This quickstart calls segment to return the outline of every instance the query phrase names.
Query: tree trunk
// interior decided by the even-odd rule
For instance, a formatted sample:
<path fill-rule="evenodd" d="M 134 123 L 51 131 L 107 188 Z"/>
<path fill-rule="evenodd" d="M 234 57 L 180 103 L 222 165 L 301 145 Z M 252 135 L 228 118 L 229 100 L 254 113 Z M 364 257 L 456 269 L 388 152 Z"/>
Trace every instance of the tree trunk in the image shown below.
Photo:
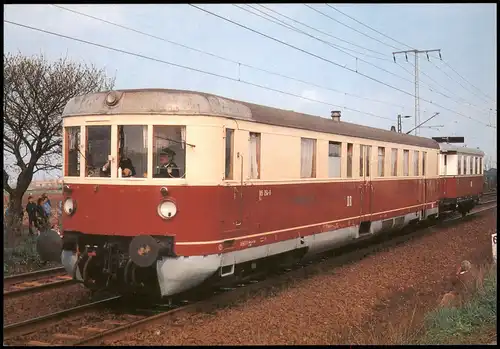
<path fill-rule="evenodd" d="M 16 193 L 15 191 L 13 194 L 9 195 L 8 214 L 5 218 L 5 227 L 7 231 L 7 246 L 14 247 L 15 242 L 17 237 L 22 235 L 23 210 L 22 203 L 22 195 L 15 195 Z"/>
<path fill-rule="evenodd" d="M 8 214 L 5 218 L 5 224 L 4 228 L 7 233 L 7 238 L 6 245 L 10 247 L 14 247 L 17 237 L 21 236 L 23 232 L 23 227 L 24 209 L 22 206 L 22 199 L 27 190 L 32 179 L 32 167 L 30 171 L 22 171 L 18 178 L 16 188 L 9 190 Z"/>

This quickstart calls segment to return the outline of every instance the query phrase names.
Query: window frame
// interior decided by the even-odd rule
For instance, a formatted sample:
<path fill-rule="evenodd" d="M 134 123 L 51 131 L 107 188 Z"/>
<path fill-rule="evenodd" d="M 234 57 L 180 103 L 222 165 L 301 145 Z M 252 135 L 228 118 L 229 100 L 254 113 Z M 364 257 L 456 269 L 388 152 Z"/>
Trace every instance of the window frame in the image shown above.
<path fill-rule="evenodd" d="M 328 178 L 342 178 L 342 166 L 343 158 L 342 156 L 343 144 L 342 142 L 334 141 L 328 141 Z M 339 162 L 338 176 L 332 176 L 330 172 L 330 158 L 336 158 L 340 159 Z M 331 156 L 330 147 L 330 145 L 338 146 L 338 156 Z"/>

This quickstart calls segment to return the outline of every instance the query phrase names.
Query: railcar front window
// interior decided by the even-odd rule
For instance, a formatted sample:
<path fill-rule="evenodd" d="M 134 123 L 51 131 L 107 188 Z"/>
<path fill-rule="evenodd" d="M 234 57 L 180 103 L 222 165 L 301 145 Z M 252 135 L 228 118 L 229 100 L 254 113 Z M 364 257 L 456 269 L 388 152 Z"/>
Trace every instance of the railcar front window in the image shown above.
<path fill-rule="evenodd" d="M 186 174 L 186 128 L 183 126 L 153 126 L 153 178 L 184 178 Z"/>
<path fill-rule="evenodd" d="M 109 156 L 111 152 L 111 126 L 87 126 L 86 130 L 87 136 L 86 152 L 85 156 L 86 162 L 86 166 L 85 177 L 110 177 L 110 169 L 108 165 L 109 160 Z"/>
<path fill-rule="evenodd" d="M 80 176 L 80 125 L 75 127 L 66 127 L 65 130 L 66 139 L 65 140 L 65 176 Z"/>
<path fill-rule="evenodd" d="M 117 177 L 125 178 L 130 177 L 147 178 L 147 136 L 148 126 L 144 125 L 124 125 L 122 126 L 118 126 L 118 170 Z"/>

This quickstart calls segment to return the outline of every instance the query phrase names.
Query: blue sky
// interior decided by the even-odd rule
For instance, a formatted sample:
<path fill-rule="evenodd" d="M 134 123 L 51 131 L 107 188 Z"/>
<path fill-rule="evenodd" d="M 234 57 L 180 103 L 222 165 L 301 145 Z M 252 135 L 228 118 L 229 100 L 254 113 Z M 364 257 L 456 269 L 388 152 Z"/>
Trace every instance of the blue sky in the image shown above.
<path fill-rule="evenodd" d="M 4 19 L 163 60 L 285 91 L 292 94 L 344 107 L 342 114 L 343 120 L 386 129 L 396 124 L 397 114 L 414 115 L 414 98 L 355 73 L 300 52 L 210 15 L 186 4 L 164 5 L 63 5 L 69 8 L 238 62 L 310 82 L 328 89 L 307 85 L 261 72 L 120 28 L 48 5 L 4 5 Z M 334 7 L 363 23 L 406 45 L 422 50 L 440 48 L 446 65 L 432 52 L 429 62 L 424 54 L 420 56 L 420 97 L 434 103 L 420 102 L 420 120 L 425 120 L 436 112 L 441 113 L 427 125 L 445 125 L 439 131 L 423 128 L 420 135 L 428 137 L 447 135 L 465 136 L 467 146 L 479 147 L 496 162 L 496 129 L 483 125 L 492 123 L 496 126 L 497 51 L 496 44 L 496 4 L 383 4 L 341 4 Z M 171 88 L 204 91 L 235 99 L 328 117 L 333 106 L 262 89 L 238 82 L 227 80 L 33 31 L 4 23 L 4 51 L 29 55 L 42 53 L 52 60 L 66 55 L 70 58 L 106 68 L 108 74 L 116 75 L 116 88 Z M 361 34 L 300 4 L 270 4 L 266 7 L 343 40 L 343 42 L 298 24 L 256 5 L 238 5 L 261 15 L 261 10 L 319 38 L 351 50 L 348 55 L 322 42 L 283 27 L 231 5 L 210 4 L 198 6 L 313 53 L 413 94 L 414 90 L 413 76 L 414 66 L 401 55 L 397 56 L 397 65 L 393 62 L 392 51 L 409 49 L 369 29 L 323 4 L 314 4 L 310 6 L 373 38 Z M 402 130 L 413 129 L 414 119 L 405 119 Z M 450 66 L 481 91 L 476 90 L 448 67 Z M 378 115 L 384 118 L 352 111 L 347 108 Z M 478 120 L 484 124 L 469 120 L 466 116 Z"/>

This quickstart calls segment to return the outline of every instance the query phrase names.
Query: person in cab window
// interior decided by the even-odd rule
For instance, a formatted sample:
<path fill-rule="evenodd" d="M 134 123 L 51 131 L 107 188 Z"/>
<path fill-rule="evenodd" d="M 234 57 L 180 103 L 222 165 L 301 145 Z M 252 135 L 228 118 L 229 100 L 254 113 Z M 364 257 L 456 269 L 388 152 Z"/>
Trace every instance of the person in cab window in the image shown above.
<path fill-rule="evenodd" d="M 122 176 L 125 177 L 133 177 L 137 174 L 131 160 L 125 155 L 120 159 L 119 167 L 122 171 Z"/>
<path fill-rule="evenodd" d="M 111 173 L 110 174 L 111 168 L 111 161 L 108 160 L 100 169 L 100 177 L 110 177 Z"/>
<path fill-rule="evenodd" d="M 176 154 L 174 151 L 167 147 L 167 148 L 162 149 L 159 159 L 159 177 L 166 178 L 180 178 L 180 172 L 178 167 L 174 161 L 174 158 Z"/>

